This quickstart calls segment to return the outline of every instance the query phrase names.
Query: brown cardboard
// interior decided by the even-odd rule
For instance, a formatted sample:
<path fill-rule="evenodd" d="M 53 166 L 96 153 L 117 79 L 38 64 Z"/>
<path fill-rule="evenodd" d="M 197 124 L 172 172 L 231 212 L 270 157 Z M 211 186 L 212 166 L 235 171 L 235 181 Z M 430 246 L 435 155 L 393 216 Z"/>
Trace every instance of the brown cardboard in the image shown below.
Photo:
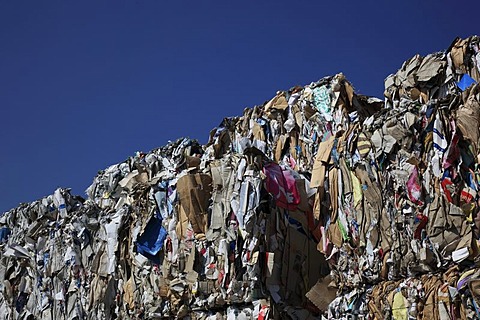
<path fill-rule="evenodd" d="M 208 202 L 212 192 L 212 179 L 210 175 L 202 174 L 187 174 L 179 179 L 177 183 L 177 190 L 179 197 L 181 206 L 188 217 L 193 229 L 197 233 L 206 233 L 207 221 L 207 214 Z"/>

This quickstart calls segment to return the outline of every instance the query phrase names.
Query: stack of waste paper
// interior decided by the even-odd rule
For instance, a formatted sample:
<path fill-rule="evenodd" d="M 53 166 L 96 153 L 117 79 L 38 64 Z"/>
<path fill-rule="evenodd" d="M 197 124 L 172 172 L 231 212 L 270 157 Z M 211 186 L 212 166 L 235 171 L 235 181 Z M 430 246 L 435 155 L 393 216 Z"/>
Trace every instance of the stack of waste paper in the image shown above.
<path fill-rule="evenodd" d="M 57 189 L 54 194 L 3 213 L 0 217 L 0 313 L 4 319 L 318 319 L 476 319 L 480 317 L 480 219 L 479 213 L 480 155 L 480 44 L 477 36 L 455 40 L 447 50 L 424 57 L 416 55 L 385 80 L 385 100 L 359 95 L 341 73 L 306 86 L 279 92 L 263 105 L 245 109 L 241 117 L 226 118 L 212 131 L 206 146 L 190 139 L 180 139 L 147 153 L 141 153 L 99 172 L 83 197 L 72 195 L 69 189 Z"/>

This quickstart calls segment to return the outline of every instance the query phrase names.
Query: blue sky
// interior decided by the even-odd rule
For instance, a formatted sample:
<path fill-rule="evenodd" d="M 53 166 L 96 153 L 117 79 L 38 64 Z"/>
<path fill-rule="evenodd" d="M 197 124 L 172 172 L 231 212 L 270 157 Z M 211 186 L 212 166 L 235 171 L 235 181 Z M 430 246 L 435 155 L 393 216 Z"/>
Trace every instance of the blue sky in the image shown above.
<path fill-rule="evenodd" d="M 480 4 L 475 1 L 318 1 L 28 1 L 0 1 L 0 104 L 2 112 L 0 119 L 0 212 L 50 194 L 58 187 L 71 187 L 75 194 L 83 195 L 98 170 L 119 162 L 138 151 L 147 151 L 184 135 L 206 143 L 209 131 L 225 117 L 241 115 L 244 108 L 260 104 L 272 97 L 277 90 L 285 90 L 295 85 L 302 85 L 342 71 L 360 93 L 382 97 L 384 78 L 398 69 L 403 61 L 417 53 L 425 54 L 446 49 L 456 36 L 465 37 L 479 33 L 477 20 Z"/>

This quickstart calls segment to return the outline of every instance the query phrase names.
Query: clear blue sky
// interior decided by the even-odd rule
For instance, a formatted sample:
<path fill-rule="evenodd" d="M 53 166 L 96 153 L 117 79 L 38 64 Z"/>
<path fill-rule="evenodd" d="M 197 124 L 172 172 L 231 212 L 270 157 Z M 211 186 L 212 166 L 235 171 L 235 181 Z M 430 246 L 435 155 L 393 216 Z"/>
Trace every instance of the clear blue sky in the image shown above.
<path fill-rule="evenodd" d="M 147 151 L 179 137 L 186 136 L 206 142 L 210 129 L 219 124 L 223 117 L 240 115 L 245 107 L 260 104 L 269 99 L 279 90 L 309 83 L 327 75 L 343 72 L 361 94 L 382 96 L 384 78 L 398 69 L 404 61 L 416 53 L 425 54 L 447 48 L 456 35 L 463 37 L 478 33 L 479 1 L 320 1 L 18 1 L 0 1 L 0 136 L 0 212 L 50 194 L 59 186 L 72 188 L 74 193 L 82 195 L 98 170 L 124 160 L 138 150 Z"/>

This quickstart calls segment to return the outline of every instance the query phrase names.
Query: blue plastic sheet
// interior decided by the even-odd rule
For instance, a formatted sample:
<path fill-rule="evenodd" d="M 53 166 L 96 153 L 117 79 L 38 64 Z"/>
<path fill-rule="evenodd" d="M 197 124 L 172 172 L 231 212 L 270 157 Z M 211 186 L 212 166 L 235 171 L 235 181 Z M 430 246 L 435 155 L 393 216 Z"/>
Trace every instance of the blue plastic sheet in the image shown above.
<path fill-rule="evenodd" d="M 162 225 L 162 220 L 154 216 L 150 220 L 147 225 L 142 235 L 139 236 L 136 244 L 137 248 L 137 252 L 143 255 L 155 263 L 160 263 L 160 259 L 158 254 L 162 248 L 167 235 L 167 231 L 165 229 Z"/>
<path fill-rule="evenodd" d="M 6 242 L 7 241 L 10 234 L 11 234 L 11 230 L 7 227 L 3 227 L 1 228 L 0 229 L 0 243 Z"/>
<path fill-rule="evenodd" d="M 463 91 L 464 91 L 470 86 L 475 83 L 477 82 L 467 74 L 464 74 L 461 79 L 457 84 L 459 88 Z"/>

